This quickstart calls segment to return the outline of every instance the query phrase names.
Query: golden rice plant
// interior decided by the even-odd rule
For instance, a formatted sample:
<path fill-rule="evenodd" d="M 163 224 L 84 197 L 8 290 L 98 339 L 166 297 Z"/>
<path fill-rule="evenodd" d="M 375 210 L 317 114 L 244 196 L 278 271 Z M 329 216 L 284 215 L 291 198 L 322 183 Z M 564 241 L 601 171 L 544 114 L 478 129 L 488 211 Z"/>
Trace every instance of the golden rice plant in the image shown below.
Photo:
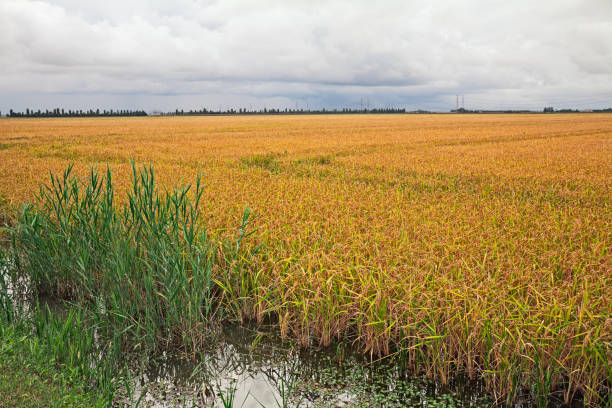
<path fill-rule="evenodd" d="M 204 174 L 202 218 L 213 237 L 233 232 L 245 206 L 255 209 L 258 230 L 249 244 L 265 244 L 255 259 L 243 260 L 249 273 L 230 279 L 216 278 L 228 293 L 225 300 L 239 319 L 277 318 L 280 331 L 306 345 L 316 342 L 326 346 L 339 339 L 352 340 L 373 357 L 396 353 L 412 369 L 446 383 L 458 373 L 483 378 L 499 400 L 513 400 L 519 387 L 527 387 L 539 402 L 554 394 L 567 402 L 580 393 L 587 404 L 604 404 L 611 382 L 612 216 L 612 114 L 576 115 L 385 115 L 51 119 L 13 119 L 0 121 L 0 190 L 7 203 L 28 202 L 50 171 L 59 172 L 71 163 L 84 175 L 89 165 L 112 168 L 118 191 L 129 186 L 130 161 L 154 165 L 159 181 L 170 188 Z"/>

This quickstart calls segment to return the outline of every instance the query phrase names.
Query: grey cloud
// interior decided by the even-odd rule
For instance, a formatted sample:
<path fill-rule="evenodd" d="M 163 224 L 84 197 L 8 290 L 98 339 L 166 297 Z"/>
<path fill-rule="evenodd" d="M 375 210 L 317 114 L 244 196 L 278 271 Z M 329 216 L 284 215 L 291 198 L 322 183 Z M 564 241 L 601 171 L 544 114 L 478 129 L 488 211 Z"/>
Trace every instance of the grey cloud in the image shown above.
<path fill-rule="evenodd" d="M 172 109 L 176 106 L 188 108 L 221 102 L 238 106 L 248 103 L 286 103 L 291 107 L 295 100 L 308 100 L 312 106 L 350 104 L 364 96 L 381 105 L 412 106 L 439 109 L 454 107 L 454 94 L 466 94 L 467 99 L 484 105 L 537 107 L 554 102 L 579 106 L 610 106 L 612 91 L 612 2 L 605 0 L 560 0 L 556 2 L 451 0 L 431 1 L 258 1 L 122 1 L 86 2 L 75 0 L 42 1 L 0 0 L 0 111 L 40 103 L 92 103 L 97 93 L 101 104 L 121 100 L 136 107 Z"/>

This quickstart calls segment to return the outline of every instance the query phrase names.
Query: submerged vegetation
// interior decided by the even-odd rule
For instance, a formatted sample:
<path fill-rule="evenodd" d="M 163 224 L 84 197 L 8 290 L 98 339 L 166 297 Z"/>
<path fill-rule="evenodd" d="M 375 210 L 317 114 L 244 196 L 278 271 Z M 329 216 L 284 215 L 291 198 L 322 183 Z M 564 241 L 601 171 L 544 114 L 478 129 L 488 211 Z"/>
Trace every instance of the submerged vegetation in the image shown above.
<path fill-rule="evenodd" d="M 350 342 L 374 358 L 390 354 L 405 368 L 447 384 L 459 375 L 481 379 L 499 402 L 510 402 L 527 391 L 540 407 L 552 399 L 598 405 L 610 404 L 610 325 L 612 217 L 609 177 L 612 118 L 593 116 L 536 116 L 501 117 L 441 117 L 209 118 L 160 118 L 149 139 L 138 139 L 151 124 L 143 119 L 108 120 L 103 134 L 97 122 L 68 122 L 52 130 L 60 140 L 20 134 L 47 132 L 28 122 L 11 130 L 11 149 L 1 151 L 0 186 L 11 201 L 27 202 L 32 188 L 15 180 L 39 181 L 21 164 L 58 171 L 72 161 L 83 163 L 113 163 L 113 176 L 71 167 L 39 191 L 37 204 L 25 206 L 10 231 L 13 284 L 27 281 L 34 294 L 62 298 L 82 307 L 86 315 L 75 315 L 109 341 L 104 353 L 174 350 L 194 354 L 219 322 L 240 320 L 273 321 L 282 334 L 306 346 Z M 238 235 L 226 240 L 228 226 L 239 217 L 247 202 L 260 214 L 251 240 L 250 211 L 244 212 Z M 207 176 L 192 186 L 161 194 L 155 185 L 173 185 L 200 170 Z M 128 166 L 129 158 L 155 163 L 157 172 Z"/>

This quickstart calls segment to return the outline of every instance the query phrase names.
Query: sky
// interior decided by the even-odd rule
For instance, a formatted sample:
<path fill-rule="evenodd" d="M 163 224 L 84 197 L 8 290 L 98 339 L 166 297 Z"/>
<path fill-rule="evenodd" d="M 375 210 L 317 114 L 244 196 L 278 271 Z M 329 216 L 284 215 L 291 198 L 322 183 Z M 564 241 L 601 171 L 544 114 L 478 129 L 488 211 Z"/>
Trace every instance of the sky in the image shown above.
<path fill-rule="evenodd" d="M 560 108 L 596 108 L 612 106 L 612 0 L 450 0 L 324 1 L 260 0 L 256 1 L 168 0 L 42 1 L 0 0 L 0 111 L 55 108 L 76 109 L 100 108 L 157 110 L 251 108 L 327 108 L 392 107 L 446 111 L 455 108 L 457 99 L 468 109 L 542 109 L 545 105 Z"/>

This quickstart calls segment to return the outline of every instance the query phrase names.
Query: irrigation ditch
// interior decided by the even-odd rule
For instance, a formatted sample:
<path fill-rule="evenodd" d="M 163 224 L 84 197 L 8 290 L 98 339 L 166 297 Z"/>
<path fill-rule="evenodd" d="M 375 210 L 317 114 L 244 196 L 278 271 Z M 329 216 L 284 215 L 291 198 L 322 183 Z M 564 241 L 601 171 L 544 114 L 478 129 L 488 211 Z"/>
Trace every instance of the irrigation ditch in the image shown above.
<path fill-rule="evenodd" d="M 250 408 L 273 407 L 413 407 L 488 407 L 494 402 L 482 383 L 458 377 L 445 386 L 421 376 L 413 376 L 392 358 L 373 361 L 349 344 L 342 343 L 326 348 L 313 347 L 305 349 L 293 342 L 280 338 L 275 325 L 223 323 L 195 356 L 169 352 L 154 353 L 122 352 L 119 356 L 111 351 L 107 342 L 93 330 L 93 342 L 89 336 L 92 332 L 80 332 L 85 326 L 80 313 L 75 311 L 78 305 L 47 296 L 34 299 L 25 299 L 9 285 L 5 285 L 14 311 L 19 310 L 21 322 L 31 319 L 32 336 L 39 336 L 48 342 L 47 357 L 56 361 L 61 369 L 74 370 L 84 363 L 89 366 L 79 374 L 88 379 L 87 385 L 94 388 L 104 384 L 100 406 L 165 408 L 176 407 L 239 407 Z M 515 406 L 531 407 L 534 403 L 528 398 Z M 74 357 L 82 351 L 90 351 L 84 360 Z M 83 343 L 73 343 L 80 334 L 88 339 Z M 108 367 L 113 367 L 114 373 L 108 373 Z M 2 271 L 5 276 L 9 269 L 5 267 Z"/>
<path fill-rule="evenodd" d="M 361 354 L 347 346 L 334 349 L 304 349 L 279 338 L 273 327 L 228 325 L 223 328 L 219 337 L 194 360 L 163 355 L 150 360 L 142 359 L 133 364 L 134 382 L 134 394 L 140 396 L 144 405 L 153 407 L 190 406 L 230 406 L 250 408 L 273 407 L 394 407 L 416 406 L 490 406 L 491 400 L 484 388 L 472 383 L 459 381 L 446 387 L 402 371 L 391 361 L 371 362 Z"/>

